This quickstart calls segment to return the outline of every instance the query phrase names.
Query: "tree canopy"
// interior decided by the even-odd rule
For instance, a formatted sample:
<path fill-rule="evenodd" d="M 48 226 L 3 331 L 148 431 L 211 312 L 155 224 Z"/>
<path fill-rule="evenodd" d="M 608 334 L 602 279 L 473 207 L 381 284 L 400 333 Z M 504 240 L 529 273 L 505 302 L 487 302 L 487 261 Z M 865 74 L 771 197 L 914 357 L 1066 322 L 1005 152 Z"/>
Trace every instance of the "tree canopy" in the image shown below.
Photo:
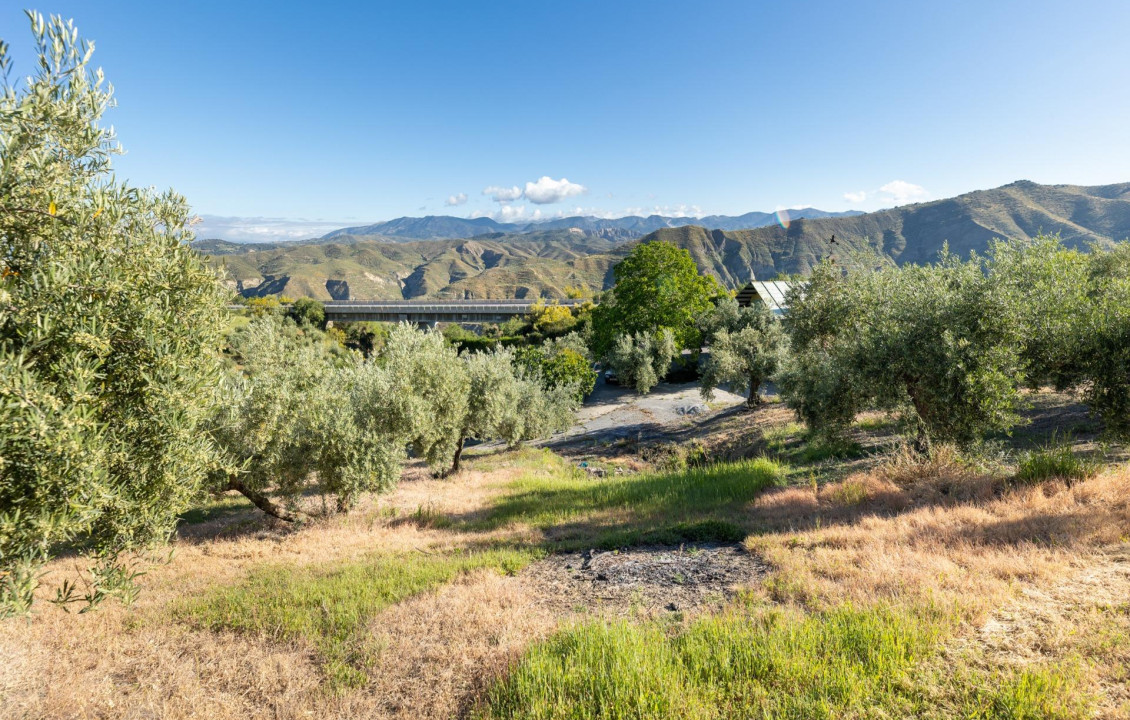
<path fill-rule="evenodd" d="M 862 409 L 885 409 L 903 412 L 916 430 L 917 445 L 924 449 L 933 439 L 968 444 L 995 432 L 1007 432 L 1020 421 L 1021 387 L 1051 383 L 1060 388 L 1078 390 L 1112 433 L 1126 433 L 1130 397 L 1130 286 L 1122 269 L 1126 248 L 1093 248 L 1090 254 L 1063 247 L 1057 237 L 1041 237 L 1033 241 L 994 242 L 988 253 L 963 260 L 947 253 L 935 264 L 846 271 L 827 262 L 817 268 L 803 292 L 795 295 L 784 323 L 790 342 L 789 360 L 778 379 L 786 400 L 815 431 L 833 434 L 841 432 Z"/>
<path fill-rule="evenodd" d="M 611 291 L 605 293 L 592 313 L 592 345 L 596 357 L 604 357 L 611 351 L 618 336 L 638 334 L 653 336 L 661 329 L 669 329 L 677 350 L 688 348 L 698 350 L 700 337 L 696 324 L 697 318 L 710 309 L 712 299 L 723 291 L 713 276 L 701 275 L 689 252 L 668 242 L 656 241 L 637 245 L 628 256 L 613 268 L 615 284 Z"/>

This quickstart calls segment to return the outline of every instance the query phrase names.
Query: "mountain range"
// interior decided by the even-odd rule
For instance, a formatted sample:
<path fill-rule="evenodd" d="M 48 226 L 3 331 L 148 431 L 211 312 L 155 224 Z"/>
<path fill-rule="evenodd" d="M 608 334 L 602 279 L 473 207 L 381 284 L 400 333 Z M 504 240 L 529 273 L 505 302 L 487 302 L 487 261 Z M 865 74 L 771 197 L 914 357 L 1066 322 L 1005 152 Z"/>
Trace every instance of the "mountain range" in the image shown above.
<path fill-rule="evenodd" d="M 828 255 L 848 263 L 859 251 L 877 253 L 898 263 L 931 261 L 946 244 L 958 254 L 984 250 L 993 238 L 1029 238 L 1041 233 L 1059 233 L 1069 245 L 1106 244 L 1130 238 L 1130 183 L 1100 186 L 1045 185 L 1020 181 L 998 188 L 865 214 L 790 210 L 791 221 L 782 224 L 774 212 L 700 218 L 569 218 L 525 225 L 501 224 L 487 218 L 467 219 L 448 217 L 405 218 L 370 226 L 341 229 L 307 242 L 246 245 L 213 240 L 198 241 L 196 247 L 225 269 L 232 288 L 245 295 L 280 294 L 335 299 L 562 297 L 567 286 L 584 285 L 595 291 L 611 285 L 611 269 L 636 243 L 664 239 L 688 250 L 703 272 L 712 274 L 728 287 L 737 287 L 754 278 L 768 279 L 781 274 L 803 274 Z"/>
<path fill-rule="evenodd" d="M 391 240 L 425 240 L 469 238 L 487 234 L 525 234 L 555 230 L 576 228 L 610 239 L 621 240 L 634 239 L 663 228 L 691 225 L 701 225 L 711 228 L 727 230 L 761 227 L 778 221 L 777 213 L 751 212 L 740 216 L 674 217 L 658 215 L 644 216 L 628 216 L 612 219 L 589 216 L 577 216 L 523 223 L 501 223 L 488 217 L 460 218 L 449 216 L 404 217 L 372 225 L 344 228 L 330 232 L 320 239 L 331 240 L 346 237 L 366 237 L 375 236 Z M 787 210 L 789 217 L 806 218 L 845 217 L 862 214 L 858 211 L 829 212 L 811 208 Z"/>

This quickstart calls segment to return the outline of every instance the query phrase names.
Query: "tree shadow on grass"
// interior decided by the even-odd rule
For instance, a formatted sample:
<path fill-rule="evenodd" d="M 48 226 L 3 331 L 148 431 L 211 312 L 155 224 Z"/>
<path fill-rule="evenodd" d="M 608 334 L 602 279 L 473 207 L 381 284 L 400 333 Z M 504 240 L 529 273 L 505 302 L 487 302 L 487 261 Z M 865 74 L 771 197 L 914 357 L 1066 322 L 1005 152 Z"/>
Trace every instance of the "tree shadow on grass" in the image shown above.
<path fill-rule="evenodd" d="M 743 509 L 765 489 L 781 484 L 784 471 L 773 462 L 761 459 L 671 472 L 595 478 L 579 472 L 526 478 L 517 482 L 514 490 L 486 510 L 447 516 L 450 527 L 467 532 L 492 532 L 506 527 L 527 526 L 540 532 L 551 549 L 599 546 L 612 547 L 640 544 L 669 544 L 694 541 L 735 542 L 746 535 L 741 523 Z"/>

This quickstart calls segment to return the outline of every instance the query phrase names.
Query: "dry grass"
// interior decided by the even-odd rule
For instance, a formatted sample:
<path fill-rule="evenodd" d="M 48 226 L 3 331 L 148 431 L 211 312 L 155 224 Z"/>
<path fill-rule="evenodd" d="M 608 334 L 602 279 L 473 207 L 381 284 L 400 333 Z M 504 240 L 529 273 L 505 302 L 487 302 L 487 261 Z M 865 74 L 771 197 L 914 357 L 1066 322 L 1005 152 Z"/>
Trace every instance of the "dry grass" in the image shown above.
<path fill-rule="evenodd" d="M 464 579 L 439 591 L 389 608 L 372 627 L 373 640 L 386 648 L 373 674 L 382 678 L 350 708 L 356 718 L 364 716 L 374 702 L 391 718 L 448 718 L 458 716 L 483 689 L 484 679 L 497 675 L 519 657 L 532 640 L 543 638 L 555 629 L 558 618 L 543 604 L 523 579 L 484 572 Z"/>
<path fill-rule="evenodd" d="M 434 552 L 507 539 L 506 531 L 468 535 L 413 521 L 417 508 L 430 505 L 446 512 L 469 513 L 481 508 L 500 486 L 523 472 L 527 460 L 520 454 L 493 460 L 490 471 L 467 470 L 454 481 L 432 479 L 423 469 L 412 468 L 396 492 L 363 505 L 349 515 L 315 522 L 299 530 L 249 514 L 186 528 L 167 563 L 153 565 L 141 579 L 140 599 L 130 608 L 108 603 L 93 614 L 68 614 L 43 602 L 31 620 L 0 623 L 0 718 L 174 718 L 447 717 L 479 672 L 455 671 L 452 662 L 493 667 L 507 660 L 528 630 L 531 639 L 547 631 L 517 580 L 480 575 L 388 610 L 373 631 L 388 644 L 373 682 L 360 691 L 334 696 L 326 694 L 315 649 L 300 642 L 275 643 L 256 635 L 201 630 L 172 620 L 170 610 L 185 598 L 203 595 L 212 586 L 237 584 L 259 567 L 288 565 L 298 568 L 329 566 L 373 553 Z M 441 653 L 437 637 L 430 644 L 410 640 L 421 637 L 425 615 L 436 629 L 447 628 Z M 75 573 L 72 560 L 52 563 L 46 580 Z M 520 617 L 507 620 L 508 613 L 520 611 Z"/>
<path fill-rule="evenodd" d="M 973 657 L 981 667 L 1018 668 L 1030 666 L 1081 666 L 1091 685 L 1100 689 L 1098 715 L 1105 718 L 1130 718 L 1130 545 L 1122 544 L 1085 569 L 1066 579 L 1048 586 L 1025 587 L 1014 601 L 993 613 L 977 631 L 956 646 L 953 651 Z"/>
<path fill-rule="evenodd" d="M 30 621 L 0 623 L 0 718 L 436 718 L 458 716 L 534 641 L 547 637 L 565 617 L 544 601 L 529 577 L 477 572 L 383 610 L 367 626 L 369 645 L 380 649 L 364 687 L 327 694 L 317 649 L 299 640 L 274 642 L 259 634 L 204 630 L 176 620 L 169 609 L 218 585 L 235 585 L 265 566 L 330 566 L 377 553 L 450 550 L 500 541 L 540 541 L 542 530 L 522 516 L 510 524 L 486 522 L 505 504 L 501 496 L 531 472 L 550 473 L 559 461 L 527 450 L 478 460 L 455 480 L 436 480 L 414 467 L 396 492 L 362 506 L 349 516 L 326 519 L 296 531 L 235 510 L 220 519 L 186 529 L 169 562 L 149 568 L 134 608 L 108 604 L 95 613 L 71 616 L 45 604 Z M 926 465 L 904 456 L 831 484 L 772 489 L 727 509 L 759 530 L 746 541 L 774 570 L 754 596 L 788 605 L 788 618 L 836 608 L 846 601 L 860 606 L 933 607 L 965 622 L 946 657 L 989 672 L 1018 665 L 1079 667 L 1084 685 L 1098 692 L 1103 716 L 1128 716 L 1130 551 L 1116 549 L 1130 540 L 1130 469 L 1111 470 L 1070 486 L 1057 482 L 1011 489 L 1007 478 L 963 464 L 956 456 L 940 455 Z M 49 568 L 57 573 L 70 570 L 68 561 L 58 561 Z"/>
<path fill-rule="evenodd" d="M 764 531 L 747 539 L 748 548 L 761 554 L 776 572 L 764 589 L 775 600 L 820 607 L 844 601 L 931 602 L 957 606 L 968 620 L 980 619 L 1007 600 L 1018 586 L 1049 583 L 1100 561 L 1107 548 L 1130 540 L 1130 469 L 1120 468 L 1071 486 L 1053 481 L 1036 487 L 1006 489 L 1007 481 L 964 466 L 949 456 L 915 467 L 903 460 L 820 487 L 792 487 L 769 492 L 754 503 L 753 513 Z"/>

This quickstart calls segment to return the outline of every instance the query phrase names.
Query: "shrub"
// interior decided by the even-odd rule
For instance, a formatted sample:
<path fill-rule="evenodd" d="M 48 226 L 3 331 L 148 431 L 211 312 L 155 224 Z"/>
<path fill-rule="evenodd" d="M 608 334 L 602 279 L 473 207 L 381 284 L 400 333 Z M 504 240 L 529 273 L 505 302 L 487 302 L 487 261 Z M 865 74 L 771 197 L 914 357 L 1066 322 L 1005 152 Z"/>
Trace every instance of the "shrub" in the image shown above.
<path fill-rule="evenodd" d="M 588 356 L 588 351 L 580 337 L 575 332 L 568 335 L 550 340 L 539 346 L 531 346 L 519 348 L 515 355 L 516 362 L 524 367 L 526 371 L 540 376 L 546 391 L 565 386 L 571 386 L 579 403 L 595 386 L 597 375 Z"/>
<path fill-rule="evenodd" d="M 322 302 L 309 298 L 298 298 L 286 309 L 286 316 L 292 319 L 297 325 L 319 328 L 325 328 L 325 311 Z"/>

